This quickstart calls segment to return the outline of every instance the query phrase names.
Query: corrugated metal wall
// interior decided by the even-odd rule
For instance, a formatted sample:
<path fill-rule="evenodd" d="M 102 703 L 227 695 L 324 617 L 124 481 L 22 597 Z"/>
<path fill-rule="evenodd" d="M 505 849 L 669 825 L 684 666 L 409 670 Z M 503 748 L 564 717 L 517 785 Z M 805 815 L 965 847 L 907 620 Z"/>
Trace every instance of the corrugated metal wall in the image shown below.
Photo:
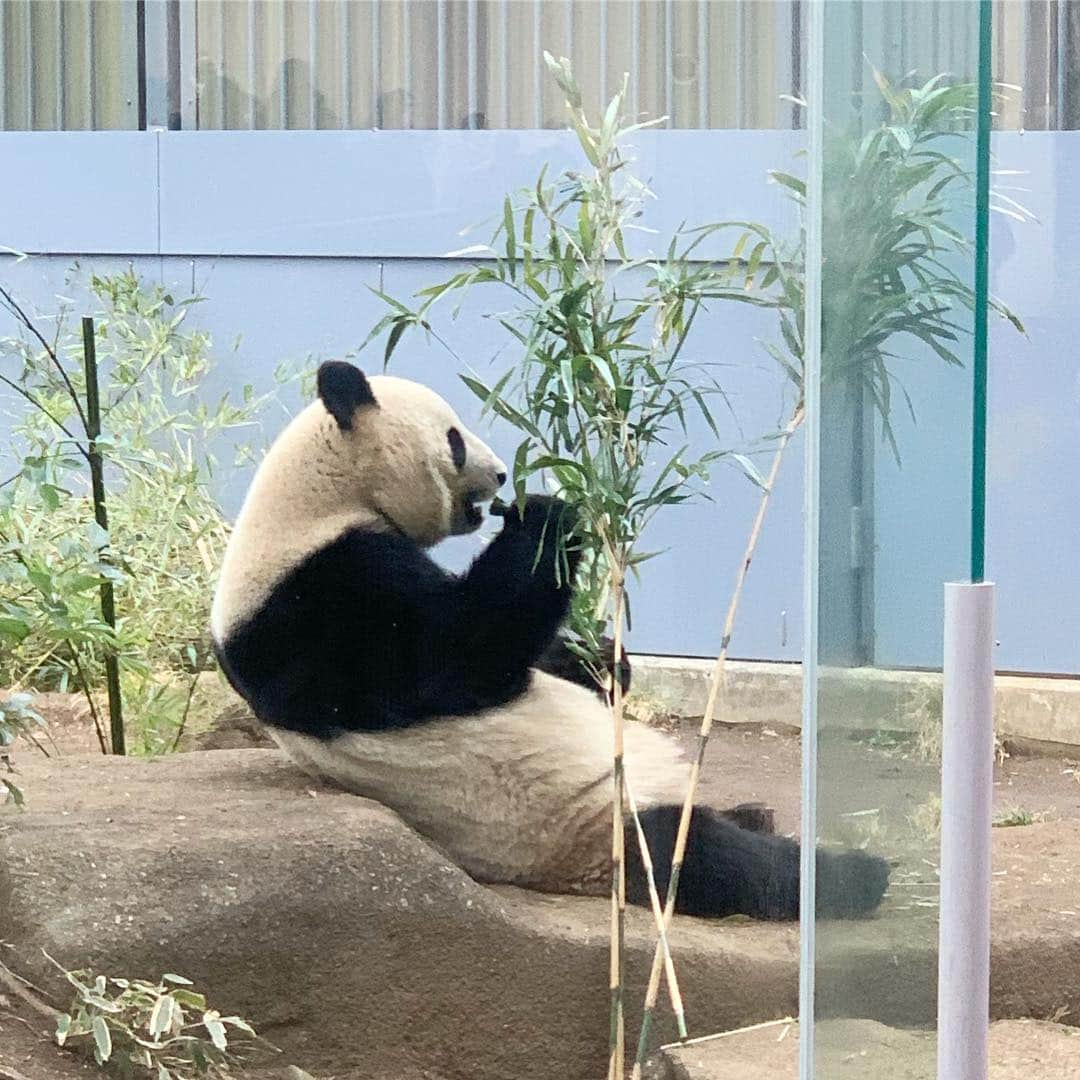
<path fill-rule="evenodd" d="M 0 0 L 0 129 L 17 130 L 129 129 L 139 127 L 137 0 Z"/>
<path fill-rule="evenodd" d="M 793 91 L 792 69 L 798 58 L 798 4 L 791 2 L 733 4 L 722 0 L 413 0 L 310 3 L 305 0 L 199 0 L 195 8 L 199 93 L 197 119 L 200 128 L 540 128 L 564 126 L 563 105 L 541 62 L 543 50 L 572 58 L 590 108 L 597 109 L 629 72 L 633 109 L 646 116 L 668 116 L 670 127 L 790 127 L 793 110 L 779 95 Z"/>
<path fill-rule="evenodd" d="M 558 93 L 543 69 L 542 50 L 572 57 L 590 108 L 597 109 L 628 71 L 633 111 L 647 117 L 667 116 L 669 126 L 683 128 L 780 128 L 798 123 L 797 112 L 785 98 L 801 87 L 802 0 L 205 0 L 0 0 L 0 129 L 138 128 L 144 115 L 153 123 L 202 129 L 525 128 L 561 127 L 565 121 Z M 1080 0 L 995 0 L 995 76 L 1024 90 L 1001 101 L 999 128 L 1074 128 L 1080 126 Z M 907 10 L 930 0 L 888 0 L 863 4 L 863 30 L 853 45 L 853 63 L 887 47 L 896 71 L 907 57 L 920 57 L 920 72 L 974 70 L 961 3 L 937 2 L 933 20 L 907 18 Z M 920 41 L 908 28 L 930 25 Z"/>

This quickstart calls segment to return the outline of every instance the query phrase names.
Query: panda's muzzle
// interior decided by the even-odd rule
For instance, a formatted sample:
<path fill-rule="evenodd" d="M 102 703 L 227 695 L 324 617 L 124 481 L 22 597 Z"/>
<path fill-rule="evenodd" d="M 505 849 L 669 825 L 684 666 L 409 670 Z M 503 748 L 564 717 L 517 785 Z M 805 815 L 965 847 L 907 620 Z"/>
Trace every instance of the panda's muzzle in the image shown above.
<path fill-rule="evenodd" d="M 508 478 L 503 463 L 492 456 L 489 460 L 474 460 L 468 463 L 461 478 L 467 484 L 457 502 L 454 515 L 454 534 L 461 534 L 475 531 L 482 525 L 486 515 L 483 507 L 491 502 Z"/>

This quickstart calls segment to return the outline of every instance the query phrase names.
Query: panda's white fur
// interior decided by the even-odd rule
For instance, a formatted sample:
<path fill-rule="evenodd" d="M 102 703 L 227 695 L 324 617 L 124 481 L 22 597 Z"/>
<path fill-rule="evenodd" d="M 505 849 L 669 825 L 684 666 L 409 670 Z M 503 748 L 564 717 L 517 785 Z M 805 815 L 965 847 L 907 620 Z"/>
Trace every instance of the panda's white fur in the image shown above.
<path fill-rule="evenodd" d="M 610 883 L 612 764 L 612 728 L 609 710 L 588 690 L 538 671 L 529 690 L 512 703 L 466 718 L 442 718 L 396 732 L 348 733 L 327 741 L 289 732 L 274 732 L 275 741 L 305 770 L 391 807 L 479 881 L 512 883 L 545 891 L 603 893 Z M 687 776 L 675 743 L 654 730 L 632 723 L 625 733 L 625 758 L 635 796 L 643 805 L 680 797 Z"/>
<path fill-rule="evenodd" d="M 505 479 L 505 466 L 483 442 L 466 431 L 446 401 L 419 384 L 385 375 L 367 379 L 351 365 L 331 364 L 320 369 L 320 396 L 287 426 L 259 467 L 229 541 L 213 606 L 212 633 L 223 668 L 283 749 L 307 772 L 389 806 L 477 879 L 559 892 L 604 893 L 610 882 L 612 726 L 609 710 L 594 692 L 543 671 L 516 670 L 517 656 L 540 654 L 566 614 L 569 587 L 535 561 L 546 541 L 529 514 L 510 521 L 463 579 L 440 572 L 422 550 L 479 525 L 478 504 L 491 500 Z M 740 911 L 779 919 L 797 916 L 798 849 L 791 841 L 741 828 L 704 807 L 696 810 L 683 877 L 684 910 L 713 915 Z M 673 739 L 631 722 L 624 736 L 627 772 L 658 849 L 652 852 L 663 887 L 670 871 L 670 843 L 688 770 Z M 864 912 L 875 907 L 887 882 L 887 867 L 860 852 L 819 860 L 819 879 L 836 883 L 835 912 Z M 415 669 L 423 692 L 401 682 L 401 672 Z M 490 630 L 479 586 L 493 593 Z"/>

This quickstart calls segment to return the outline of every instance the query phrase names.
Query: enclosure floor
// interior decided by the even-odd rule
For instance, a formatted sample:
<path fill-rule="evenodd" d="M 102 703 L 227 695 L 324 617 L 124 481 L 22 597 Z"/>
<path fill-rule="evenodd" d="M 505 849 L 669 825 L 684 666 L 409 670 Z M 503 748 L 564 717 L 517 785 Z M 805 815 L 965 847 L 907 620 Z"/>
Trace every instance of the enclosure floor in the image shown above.
<path fill-rule="evenodd" d="M 762 801 L 775 808 L 777 830 L 787 833 L 798 832 L 800 817 L 800 789 L 801 748 L 798 733 L 787 730 L 775 731 L 755 725 L 713 728 L 699 785 L 700 801 L 717 806 L 746 801 Z M 1000 816 L 1020 806 L 1040 820 L 1080 820 L 1080 747 L 1076 759 L 1012 756 L 994 767 L 994 811 Z M 939 773 L 938 765 L 917 760 L 899 750 L 869 748 L 863 743 L 833 748 L 828 769 L 835 775 L 873 775 L 874 804 L 890 817 L 906 817 L 916 810 Z M 859 787 L 848 783 L 833 793 L 837 810 L 854 812 L 868 808 Z M 683 720 L 675 729 L 688 757 L 696 747 L 697 725 Z M 845 755 L 852 767 L 845 770 Z"/>
<path fill-rule="evenodd" d="M 1020 807 L 1041 821 L 1033 826 L 994 830 L 994 1016 L 1078 1021 L 1080 1014 L 1080 785 L 1074 761 L 1014 757 L 997 766 L 994 807 L 1000 813 Z M 867 922 L 832 924 L 843 937 L 839 958 L 862 972 L 857 1005 L 900 1025 L 926 1023 L 933 1016 L 934 873 L 916 857 L 933 846 L 926 841 L 907 850 L 898 842 L 934 779 L 937 768 L 894 747 L 854 744 L 832 748 L 834 766 L 843 774 L 845 753 L 874 776 L 874 784 L 856 789 L 838 784 L 837 810 L 863 811 L 870 796 L 889 826 L 872 844 L 900 861 L 880 917 Z M 763 951 L 775 967 L 776 994 L 766 1001 L 759 987 L 736 1023 L 708 1022 L 709 995 L 694 994 L 694 1035 L 789 1013 L 794 1007 L 797 954 L 795 928 L 757 925 L 719 925 L 680 919 L 674 944 L 690 958 L 685 977 L 713 972 L 725 1003 L 740 996 L 730 977 L 734 969 L 761 969 Z M 793 732 L 721 728 L 714 733 L 702 780 L 701 799 L 718 806 L 757 800 L 775 807 L 777 830 L 794 833 L 799 823 L 799 739 Z M 187 815 L 193 860 L 224 826 L 257 831 L 260 821 L 238 820 L 243 804 L 230 789 L 210 786 L 229 813 L 191 803 L 190 776 L 210 785 L 208 776 L 228 765 L 240 779 L 280 760 L 273 752 L 241 751 L 234 757 L 191 754 L 152 766 L 113 761 L 131 784 L 143 783 L 145 798 L 162 801 L 164 811 Z M 8 819 L 13 831 L 76 807 L 90 836 L 116 812 L 117 792 L 96 773 L 107 763 L 84 758 L 74 769 L 32 759 L 37 755 L 23 748 L 17 757 L 34 811 Z M 519 908 L 532 933 L 550 938 L 553 980 L 567 963 L 565 936 L 604 945 L 607 907 L 599 901 L 548 898 L 504 888 L 496 892 L 509 911 Z M 12 1003 L 0 998 L 0 1067 L 33 1080 L 76 1080 L 84 1071 L 64 1057 L 12 1015 Z M 84 754 L 94 747 L 92 731 L 71 701 L 51 700 L 43 710 L 52 722 L 53 752 L 65 757 Z M 671 732 L 691 751 L 697 735 L 692 725 L 680 723 Z M 652 928 L 645 912 L 635 912 L 629 923 L 648 939 Z M 1060 1075 L 1028 1066 L 1023 1080 L 1050 1080 Z M 475 911 L 450 914 L 471 926 Z M 993 1080 L 1008 1080 L 1021 1074 L 997 1071 Z M 830 923 L 819 931 L 821 941 L 830 941 Z M 712 955 L 721 943 L 734 957 Z M 57 828 L 69 829 L 75 820 L 64 816 Z M 853 1002 L 835 1001 L 836 1008 L 853 1008 Z M 900 1017 L 901 1006 L 918 1015 Z M 924 897 L 927 910 L 913 910 Z"/>
<path fill-rule="evenodd" d="M 859 1080 L 936 1080 L 936 1053 L 933 1038 L 921 1032 L 897 1030 L 865 1019 L 821 1022 L 816 1031 L 818 1075 Z M 798 1073 L 798 1024 L 781 1024 L 743 1033 L 735 1033 L 666 1052 L 667 1075 L 658 1070 L 657 1080 L 723 1080 L 730 1077 L 740 1080 L 794 1080 Z M 1040 1021 L 1003 1021 L 991 1026 L 989 1080 L 1073 1080 L 1080 1070 L 1080 1031 Z"/>

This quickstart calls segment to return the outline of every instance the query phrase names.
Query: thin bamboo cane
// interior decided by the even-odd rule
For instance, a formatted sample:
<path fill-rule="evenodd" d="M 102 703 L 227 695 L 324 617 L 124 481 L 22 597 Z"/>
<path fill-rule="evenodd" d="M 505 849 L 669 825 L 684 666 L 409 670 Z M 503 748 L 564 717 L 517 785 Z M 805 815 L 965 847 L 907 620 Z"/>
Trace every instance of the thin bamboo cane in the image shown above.
<path fill-rule="evenodd" d="M 93 318 L 84 316 L 82 323 L 87 404 L 85 416 L 93 504 L 96 522 L 107 534 L 108 526 L 102 455 L 96 443 L 101 433 L 100 404 L 94 323 Z M 104 652 L 112 754 L 122 755 L 126 754 L 118 658 L 115 647 L 110 643 Z M 103 578 L 100 585 L 100 607 L 103 620 L 115 634 L 116 624 L 114 587 L 111 580 Z M 101 562 L 108 563 L 112 558 L 110 549 L 102 549 Z"/>
<path fill-rule="evenodd" d="M 712 674 L 707 702 L 698 737 L 697 751 L 690 770 L 687 792 L 679 822 L 664 913 L 665 928 L 670 926 L 674 910 L 680 873 L 683 862 L 699 777 L 724 678 L 728 650 L 741 595 L 756 548 L 779 470 L 787 445 L 804 420 L 804 408 L 801 401 L 781 434 L 739 569 L 726 616 L 720 650 Z M 652 1016 L 657 1000 L 661 973 L 664 967 L 662 947 L 658 941 L 651 970 L 632 1080 L 639 1080 L 647 1052 Z"/>
<path fill-rule="evenodd" d="M 688 1035 L 685 1018 L 685 1012 L 672 957 L 662 906 L 655 880 L 654 869 L 646 837 L 641 823 L 637 804 L 630 781 L 628 772 L 624 772 L 624 783 L 628 805 L 635 827 L 648 887 L 650 903 L 663 953 L 664 969 L 672 1008 L 675 1015 L 680 1040 L 685 1040 Z"/>
<path fill-rule="evenodd" d="M 612 862 L 612 897 L 610 961 L 611 1022 L 609 1041 L 609 1080 L 623 1080 L 625 1073 L 624 955 L 625 919 L 624 803 L 624 720 L 621 660 L 622 653 L 623 579 L 618 573 L 612 580 L 612 592 L 614 603 L 614 671 L 612 705 L 614 740 Z"/>

